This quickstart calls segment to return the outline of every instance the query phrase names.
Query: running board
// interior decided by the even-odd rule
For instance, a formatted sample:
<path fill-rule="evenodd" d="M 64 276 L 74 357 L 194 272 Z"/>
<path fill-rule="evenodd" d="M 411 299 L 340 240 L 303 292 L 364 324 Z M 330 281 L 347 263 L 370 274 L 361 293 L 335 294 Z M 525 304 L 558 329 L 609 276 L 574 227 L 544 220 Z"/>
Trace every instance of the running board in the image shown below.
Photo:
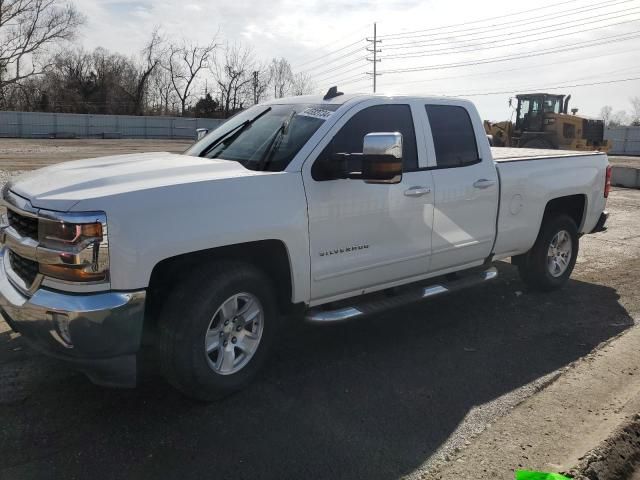
<path fill-rule="evenodd" d="M 495 279 L 498 274 L 496 267 L 491 267 L 483 271 L 465 275 L 461 278 L 427 286 L 410 288 L 406 291 L 393 296 L 374 299 L 354 305 L 331 309 L 317 307 L 309 310 L 305 316 L 305 320 L 312 323 L 323 324 L 335 323 L 377 313 L 432 297 L 452 292 L 476 285 Z"/>

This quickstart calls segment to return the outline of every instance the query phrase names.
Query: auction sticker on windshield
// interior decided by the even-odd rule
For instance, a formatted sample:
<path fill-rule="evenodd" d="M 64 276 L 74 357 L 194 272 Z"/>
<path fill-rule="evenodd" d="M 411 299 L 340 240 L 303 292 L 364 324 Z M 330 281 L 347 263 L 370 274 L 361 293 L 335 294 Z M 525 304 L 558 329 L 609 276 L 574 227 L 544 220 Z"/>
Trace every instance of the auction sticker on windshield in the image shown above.
<path fill-rule="evenodd" d="M 309 107 L 304 110 L 300 113 L 298 115 L 302 116 L 306 116 L 323 120 L 325 120 L 331 116 L 334 112 L 324 109 L 316 107 Z"/>

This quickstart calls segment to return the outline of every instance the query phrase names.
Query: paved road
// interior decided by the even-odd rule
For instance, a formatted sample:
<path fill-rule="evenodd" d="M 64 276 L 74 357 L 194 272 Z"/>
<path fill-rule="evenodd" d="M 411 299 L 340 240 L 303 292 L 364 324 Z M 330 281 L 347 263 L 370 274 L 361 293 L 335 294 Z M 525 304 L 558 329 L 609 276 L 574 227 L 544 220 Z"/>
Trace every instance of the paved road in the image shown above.
<path fill-rule="evenodd" d="M 499 264 L 500 278 L 495 283 L 361 321 L 323 328 L 292 324 L 281 336 L 277 350 L 262 377 L 244 391 L 217 404 L 203 405 L 183 398 L 157 378 L 148 378 L 138 390 L 106 390 L 91 385 L 83 376 L 33 352 L 0 320 L 0 478 L 292 478 L 396 478 L 421 468 L 440 449 L 460 445 L 537 388 L 552 373 L 592 351 L 596 346 L 631 327 L 638 312 L 640 264 L 640 191 L 616 190 L 611 199 L 612 223 L 608 232 L 585 238 L 575 277 L 564 290 L 549 294 L 528 292 L 509 263 Z"/>

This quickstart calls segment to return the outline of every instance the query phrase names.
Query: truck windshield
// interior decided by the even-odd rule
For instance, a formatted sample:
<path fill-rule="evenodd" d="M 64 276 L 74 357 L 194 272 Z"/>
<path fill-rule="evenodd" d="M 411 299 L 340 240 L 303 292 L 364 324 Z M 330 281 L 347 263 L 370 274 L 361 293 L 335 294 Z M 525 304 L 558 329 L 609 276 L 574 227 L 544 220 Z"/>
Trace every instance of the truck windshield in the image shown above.
<path fill-rule="evenodd" d="M 311 104 L 292 104 L 290 105 L 258 105 L 250 108 L 233 117 L 219 127 L 208 134 L 184 153 L 188 155 L 222 159 L 240 162 L 245 168 L 256 170 L 280 171 L 284 169 L 313 134 L 340 105 L 336 104 L 315 105 Z"/>

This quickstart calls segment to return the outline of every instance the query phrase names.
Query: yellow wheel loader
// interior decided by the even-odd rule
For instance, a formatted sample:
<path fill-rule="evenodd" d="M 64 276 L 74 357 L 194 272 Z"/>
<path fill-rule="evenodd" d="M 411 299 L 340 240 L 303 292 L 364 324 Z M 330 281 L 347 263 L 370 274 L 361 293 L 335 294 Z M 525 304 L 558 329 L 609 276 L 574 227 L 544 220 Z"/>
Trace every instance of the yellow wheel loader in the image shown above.
<path fill-rule="evenodd" d="M 515 125 L 510 121 L 494 123 L 484 121 L 485 129 L 493 146 L 506 146 L 526 148 L 560 149 L 569 150 L 588 151 L 597 150 L 607 152 L 610 147 L 609 142 L 604 139 L 604 122 L 600 120 L 589 119 L 577 115 L 578 109 L 573 109 L 568 113 L 570 96 L 539 93 L 517 95 L 516 120 Z"/>

